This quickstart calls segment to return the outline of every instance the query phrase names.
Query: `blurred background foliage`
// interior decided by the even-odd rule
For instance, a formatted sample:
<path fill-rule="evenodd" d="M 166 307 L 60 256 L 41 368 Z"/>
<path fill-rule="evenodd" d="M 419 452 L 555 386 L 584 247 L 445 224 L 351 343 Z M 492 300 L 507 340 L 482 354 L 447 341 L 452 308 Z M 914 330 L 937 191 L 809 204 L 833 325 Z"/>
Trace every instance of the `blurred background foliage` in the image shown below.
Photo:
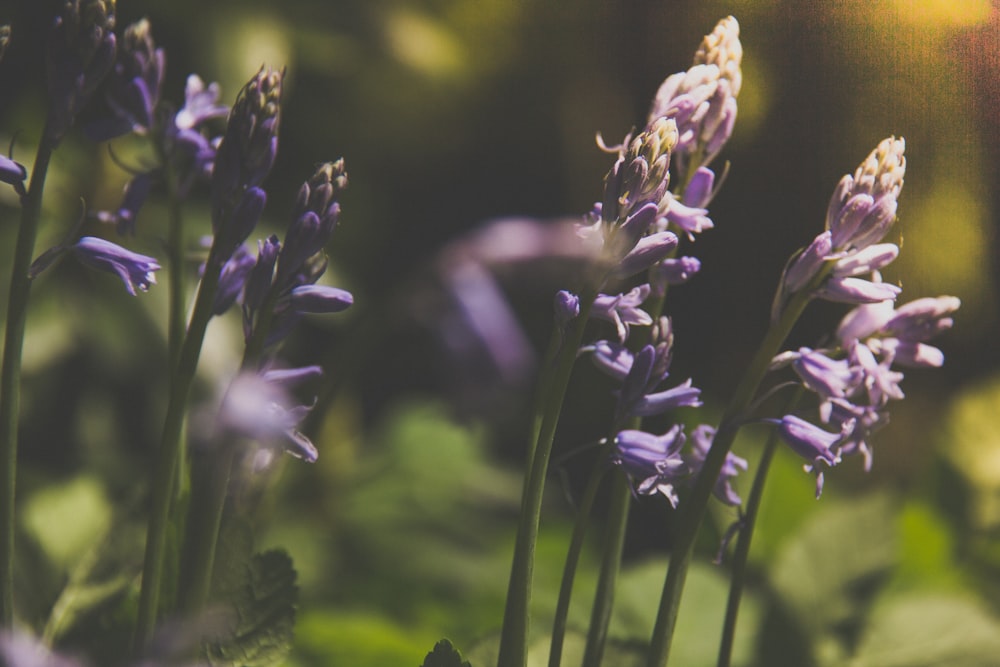
<path fill-rule="evenodd" d="M 663 77 L 687 67 L 701 36 L 727 13 L 739 18 L 745 57 L 739 120 L 723 159 L 732 162 L 729 178 L 711 210 L 716 226 L 693 246 L 704 271 L 667 301 L 678 333 L 674 372 L 704 388 L 708 410 L 720 408 L 766 325 L 771 292 L 787 256 L 818 233 L 833 185 L 888 134 L 907 138 L 908 170 L 896 232 L 904 250 L 887 278 L 904 286 L 904 299 L 951 293 L 963 299 L 955 329 L 939 340 L 948 360 L 940 372 L 911 372 L 889 428 L 879 433 L 873 471 L 866 476 L 854 460 L 829 474 L 823 501 L 812 500 L 812 482 L 789 456 L 775 463 L 753 552 L 753 584 L 742 616 L 738 665 L 989 665 L 1000 655 L 1000 369 L 997 223 L 1000 216 L 1000 11 L 987 0 L 853 0 L 811 4 L 792 0 L 580 0 L 568 4 L 521 0 L 119 0 L 120 27 L 146 15 L 167 55 L 166 98 L 179 102 L 189 72 L 220 82 L 227 102 L 261 63 L 288 67 L 280 146 L 264 225 L 282 229 L 296 189 L 319 162 L 345 156 L 350 174 L 342 225 L 330 247 L 332 282 L 355 292 L 356 306 L 343 316 L 308 322 L 282 352 L 290 364 L 321 360 L 328 373 L 310 429 L 322 455 L 315 467 L 286 462 L 260 512 L 264 545 L 284 545 L 294 558 L 302 588 L 297 641 L 288 665 L 416 665 L 440 636 L 450 636 L 477 666 L 490 664 L 490 637 L 499 627 L 517 507 L 534 356 L 548 333 L 551 295 L 568 280 L 568 269 L 530 264 L 493 268 L 519 328 L 502 334 L 527 345 L 511 365 L 499 364 L 467 329 L 448 281 L 448 262 L 486 221 L 509 217 L 556 218 L 581 214 L 598 198 L 610 159 L 593 145 L 596 131 L 613 143 L 641 120 Z M 132 299 L 111 279 L 66 262 L 37 281 L 25 353 L 20 490 L 26 589 L 40 625 L 69 577 L 112 536 L 122 545 L 119 527 L 143 508 L 146 473 L 164 407 L 164 288 Z M 3 0 L 0 21 L 13 23 L 13 40 L 0 69 L 0 146 L 15 138 L 15 158 L 29 164 L 45 113 L 41 46 L 55 0 Z M 634 641 L 648 638 L 670 538 L 670 513 L 655 498 L 636 502 L 613 629 L 615 666 L 634 664 Z M 82 207 L 112 209 L 128 176 L 109 151 L 73 132 L 57 153 L 46 194 L 40 249 L 61 240 Z M 719 512 L 690 583 L 680 621 L 677 665 L 712 664 L 725 593 L 726 567 L 707 564 L 733 514 Z M 542 657 L 579 478 L 589 463 L 582 454 L 559 463 L 545 519 L 537 569 L 536 621 Z M 610 412 L 607 383 L 585 366 L 571 390 L 557 451 L 566 453 L 601 436 Z M 203 358 L 201 399 L 207 399 L 239 364 L 239 324 L 233 315 L 214 322 Z M 133 248 L 156 255 L 164 228 L 164 201 L 155 197 L 142 212 Z M 790 345 L 812 344 L 843 311 L 828 305 L 811 311 Z M 0 248 L 10 248 L 18 213 L 13 193 L 0 189 Z M 570 621 L 583 629 L 595 567 L 588 554 Z M 187 208 L 193 237 L 209 229 L 205 190 Z M 116 160 L 141 165 L 142 142 L 117 140 Z M 122 589 L 109 574 L 91 594 L 97 606 Z M 758 444 L 753 429 L 737 451 L 753 459 Z"/>

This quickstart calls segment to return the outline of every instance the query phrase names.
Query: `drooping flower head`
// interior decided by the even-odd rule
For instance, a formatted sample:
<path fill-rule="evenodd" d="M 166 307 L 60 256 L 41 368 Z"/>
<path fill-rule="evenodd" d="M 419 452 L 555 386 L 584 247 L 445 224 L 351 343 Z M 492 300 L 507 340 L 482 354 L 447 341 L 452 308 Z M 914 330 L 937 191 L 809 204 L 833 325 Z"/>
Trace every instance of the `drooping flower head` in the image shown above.
<path fill-rule="evenodd" d="M 624 430 L 618 433 L 614 442 L 615 448 L 612 454 L 612 462 L 621 467 L 632 481 L 635 493 L 643 495 L 663 494 L 675 508 L 679 500 L 674 486 L 687 475 L 687 468 L 680 451 L 686 439 L 682 424 L 677 424 L 660 436 L 638 430 Z"/>
<path fill-rule="evenodd" d="M 47 79 L 50 98 L 49 116 L 45 140 L 54 146 L 61 140 L 85 104 L 111 69 L 115 60 L 116 40 L 113 30 L 115 25 L 115 0 L 65 0 L 50 32 L 47 45 Z"/>
<path fill-rule="evenodd" d="M 99 270 L 111 272 L 120 277 L 130 295 L 136 296 L 136 290 L 146 291 L 156 282 L 154 272 L 161 268 L 158 262 L 155 258 L 130 251 L 116 244 L 99 238 L 86 236 L 80 239 L 72 248 L 74 254 L 83 264 Z"/>
<path fill-rule="evenodd" d="M 739 506 L 743 502 L 732 486 L 733 479 L 741 472 L 745 472 L 748 468 L 748 462 L 732 452 L 728 452 L 725 461 L 713 488 L 713 494 L 723 503 L 732 506 Z M 691 452 L 686 458 L 692 476 L 698 474 L 701 470 L 715 436 L 716 429 L 706 424 L 702 424 L 693 430 L 691 436 Z"/>

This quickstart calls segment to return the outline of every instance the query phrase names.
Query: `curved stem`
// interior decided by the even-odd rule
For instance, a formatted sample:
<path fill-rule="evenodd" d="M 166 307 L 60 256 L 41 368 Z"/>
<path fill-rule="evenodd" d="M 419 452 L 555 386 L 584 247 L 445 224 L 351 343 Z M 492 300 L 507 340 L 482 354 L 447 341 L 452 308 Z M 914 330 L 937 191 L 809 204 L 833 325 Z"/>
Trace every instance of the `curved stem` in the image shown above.
<path fill-rule="evenodd" d="M 133 640 L 133 651 L 140 653 L 152 635 L 156 620 L 165 556 L 165 547 L 171 501 L 177 472 L 182 430 L 190 389 L 194 379 L 205 333 L 212 314 L 213 302 L 224 260 L 217 244 L 213 244 L 199 288 L 187 333 L 179 353 L 177 366 L 172 379 L 171 391 L 160 444 L 155 461 L 152 503 L 150 512 L 138 613 Z"/>
<path fill-rule="evenodd" d="M 619 468 L 614 471 L 614 478 L 611 491 L 611 502 L 604 545 L 604 552 L 594 601 L 583 661 L 583 667 L 599 667 L 603 656 L 616 588 L 617 578 L 620 568 L 631 497 L 631 490 L 625 473 Z"/>
<path fill-rule="evenodd" d="M 772 324 L 745 373 L 721 419 L 711 447 L 689 497 L 685 499 L 678 523 L 678 527 L 651 642 L 648 663 L 649 667 L 666 667 L 681 596 L 698 529 L 704 517 L 713 487 L 742 422 L 745 412 L 751 403 L 772 359 L 778 352 L 788 334 L 809 301 L 811 289 L 805 289 L 792 296 L 778 321 Z"/>
<path fill-rule="evenodd" d="M 2 366 L 0 370 L 0 494 L 0 630 L 12 629 L 14 614 L 13 583 L 16 472 L 22 352 L 30 294 L 31 281 L 28 275 L 33 256 L 47 171 L 54 148 L 53 143 L 45 139 L 50 133 L 47 122 L 36 154 L 29 187 L 22 200 L 22 214 L 14 251 L 10 284 Z"/>
<path fill-rule="evenodd" d="M 576 571 L 582 551 L 586 531 L 598 488 L 607 468 L 602 465 L 596 465 L 592 470 L 580 502 L 563 572 L 558 600 L 553 623 L 552 637 L 550 646 L 549 667 L 560 667 L 569 608 Z"/>
<path fill-rule="evenodd" d="M 510 576 L 497 667 L 525 667 L 527 655 L 530 601 L 535 549 L 545 482 L 553 441 L 563 402 L 591 306 L 596 295 L 596 290 L 588 290 L 580 296 L 581 312 L 567 326 L 564 338 L 553 368 L 547 396 L 542 399 L 541 421 L 531 449 L 533 453 L 532 463 L 527 473 Z"/>

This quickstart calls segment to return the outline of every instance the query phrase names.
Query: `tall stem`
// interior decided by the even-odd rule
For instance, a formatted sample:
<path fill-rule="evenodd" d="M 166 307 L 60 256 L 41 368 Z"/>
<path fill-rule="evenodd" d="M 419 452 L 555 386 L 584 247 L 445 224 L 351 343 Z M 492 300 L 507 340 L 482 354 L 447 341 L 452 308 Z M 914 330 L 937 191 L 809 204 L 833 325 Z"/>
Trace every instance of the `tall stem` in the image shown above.
<path fill-rule="evenodd" d="M 583 661 L 583 667 L 599 667 L 603 656 L 621 561 L 631 497 L 631 490 L 625 474 L 620 468 L 613 472 L 614 477 L 611 492 L 611 506 L 607 523 L 607 533 L 604 544 L 604 553 L 595 596 Z"/>
<path fill-rule="evenodd" d="M 771 361 L 778 351 L 807 304 L 811 290 L 810 286 L 791 297 L 780 319 L 771 325 L 722 417 L 711 447 L 689 497 L 685 499 L 678 523 L 678 527 L 651 642 L 648 667 L 666 667 L 681 596 L 698 529 L 704 517 L 713 488 L 747 410 L 754 397 Z"/>
<path fill-rule="evenodd" d="M 777 433 L 772 430 L 758 465 L 751 491 L 747 501 L 746 511 L 741 521 L 737 544 L 734 551 L 731 581 L 717 663 L 718 667 L 729 667 L 731 659 L 739 608 L 746 577 L 746 570 L 753 532 L 769 468 L 778 440 Z"/>
<path fill-rule="evenodd" d="M 569 608 L 576 571 L 582 551 L 586 531 L 598 488 L 607 468 L 605 465 L 595 465 L 592 470 L 579 505 L 565 564 L 553 624 L 552 637 L 550 645 L 549 667 L 560 667 Z"/>
<path fill-rule="evenodd" d="M 179 353 L 178 364 L 173 376 L 167 412 L 154 470 L 152 505 L 150 512 L 139 606 L 133 644 L 134 653 L 140 653 L 152 635 L 156 620 L 165 556 L 165 545 L 169 519 L 169 513 L 177 471 L 181 440 L 181 433 L 190 391 L 195 375 L 205 333 L 212 314 L 213 302 L 224 260 L 217 244 L 213 244 L 199 288 L 187 334 Z"/>
<path fill-rule="evenodd" d="M 547 396 L 543 398 L 540 425 L 532 447 L 533 459 L 526 478 L 509 584 L 499 651 L 498 667 L 525 667 L 527 655 L 529 615 L 534 559 L 546 475 L 556 429 L 578 349 L 582 340 L 589 312 L 597 290 L 587 290 L 580 298 L 581 310 L 578 316 L 568 323 L 561 347 L 556 357 L 548 387 Z"/>
<path fill-rule="evenodd" d="M 0 499 L 0 630 L 9 630 L 13 627 L 14 609 L 13 586 L 14 581 L 15 519 L 15 496 L 22 351 L 30 293 L 31 282 L 28 273 L 33 257 L 44 187 L 47 171 L 54 147 L 46 138 L 50 127 L 46 124 L 33 166 L 29 188 L 22 200 L 22 214 L 13 256 L 0 384 Z"/>

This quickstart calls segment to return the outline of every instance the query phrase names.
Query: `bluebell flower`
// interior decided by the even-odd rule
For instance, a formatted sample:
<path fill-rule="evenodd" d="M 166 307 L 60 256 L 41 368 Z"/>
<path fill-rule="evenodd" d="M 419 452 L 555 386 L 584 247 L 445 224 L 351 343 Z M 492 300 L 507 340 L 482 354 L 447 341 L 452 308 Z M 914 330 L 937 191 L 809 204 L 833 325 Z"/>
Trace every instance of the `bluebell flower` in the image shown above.
<path fill-rule="evenodd" d="M 213 314 L 217 316 L 222 314 L 232 306 L 240 297 L 244 289 L 249 275 L 257 262 L 245 244 L 241 244 L 224 265 L 221 272 L 213 306 Z"/>
<path fill-rule="evenodd" d="M 664 118 L 662 114 L 651 118 L 645 129 L 633 138 L 630 134 L 618 149 L 618 157 L 605 179 L 605 189 L 601 209 L 601 217 L 610 224 L 621 224 L 633 213 L 648 204 L 658 204 L 666 192 L 669 182 L 669 168 L 671 153 L 678 139 L 677 126 L 673 119 Z"/>
<path fill-rule="evenodd" d="M 559 290 L 554 299 L 554 309 L 556 325 L 560 328 L 564 328 L 567 323 L 579 316 L 580 310 L 580 301 L 578 296 L 566 290 Z"/>
<path fill-rule="evenodd" d="M 889 137 L 881 142 L 860 165 L 853 175 L 845 175 L 839 183 L 829 203 L 826 221 L 826 229 L 831 231 L 834 250 L 860 250 L 880 241 L 887 233 L 896 217 L 897 200 L 903 184 L 906 163 L 904 155 L 905 141 L 901 138 Z"/>
<path fill-rule="evenodd" d="M 46 141 L 54 146 L 59 143 L 82 109 L 114 64 L 117 44 L 113 30 L 115 25 L 115 0 L 65 0 L 48 36 L 46 57 L 47 79 L 50 101 Z"/>
<path fill-rule="evenodd" d="M 650 284 L 655 296 L 664 296 L 667 285 L 679 285 L 687 283 L 700 271 L 701 263 L 696 257 L 688 256 L 666 259 L 651 267 L 649 274 Z"/>
<path fill-rule="evenodd" d="M 346 187 L 348 182 L 343 159 L 322 164 L 300 188 L 292 213 L 292 217 L 278 261 L 276 284 L 287 287 L 309 259 L 323 251 L 339 221 L 340 205 L 337 198 Z"/>
<path fill-rule="evenodd" d="M 614 324 L 620 340 L 623 341 L 627 339 L 630 326 L 647 326 L 653 323 L 651 316 L 640 308 L 649 295 L 651 288 L 647 283 L 634 288 L 628 292 L 615 295 L 600 294 L 595 300 L 590 312 L 591 317 L 608 321 Z"/>
<path fill-rule="evenodd" d="M 132 252 L 114 243 L 95 237 L 82 237 L 72 248 L 74 254 L 80 262 L 98 270 L 112 272 L 119 276 L 130 294 L 136 296 L 136 289 L 147 291 L 150 285 L 156 283 L 154 272 L 161 268 L 155 258 Z"/>
<path fill-rule="evenodd" d="M 24 166 L 10 158 L 0 155 L 0 182 L 10 184 L 19 196 L 24 196 L 26 192 L 24 185 L 24 181 L 27 177 L 27 172 Z"/>
<path fill-rule="evenodd" d="M 287 391 L 289 377 L 285 375 L 276 375 L 272 372 L 270 376 L 256 373 L 243 373 L 232 382 L 226 392 L 219 414 L 219 424 L 226 431 L 255 441 L 267 448 L 277 448 L 308 462 L 315 462 L 318 457 L 318 451 L 309 439 L 297 430 L 312 406 L 296 404 Z M 309 367 L 309 375 L 313 373 L 314 367 Z"/>
<path fill-rule="evenodd" d="M 823 473 L 819 469 L 820 463 L 830 467 L 840 464 L 841 458 L 835 446 L 846 438 L 854 424 L 852 421 L 845 422 L 840 433 L 831 433 L 795 415 L 786 415 L 779 420 L 767 420 L 777 424 L 780 437 L 794 452 L 807 461 L 805 467 L 808 472 L 817 472 L 816 496 L 820 497 L 823 486 Z"/>
<path fill-rule="evenodd" d="M 643 495 L 663 494 L 675 508 L 678 502 L 675 485 L 687 475 L 687 467 L 680 451 L 686 439 L 682 424 L 677 424 L 660 436 L 637 430 L 622 430 L 615 438 L 611 462 L 620 466 L 632 481 L 635 493 Z"/>
<path fill-rule="evenodd" d="M 341 312 L 353 304 L 353 297 L 351 293 L 345 290 L 334 287 L 322 285 L 301 285 L 292 289 L 287 297 L 289 306 L 297 313 L 325 314 Z"/>
<path fill-rule="evenodd" d="M 732 487 L 732 480 L 739 474 L 748 470 L 748 462 L 730 451 L 727 455 L 713 489 L 713 494 L 723 503 L 732 506 L 738 506 L 742 504 L 741 498 Z M 698 474 L 701 470 L 715 436 L 716 429 L 709 425 L 704 424 L 698 426 L 692 431 L 690 440 L 692 445 L 690 454 L 687 458 L 689 470 L 694 475 Z"/>
<path fill-rule="evenodd" d="M 149 196 L 154 179 L 159 172 L 149 172 L 136 175 L 125 184 L 122 200 L 117 210 L 113 212 L 99 211 L 94 216 L 102 223 L 116 224 L 116 232 L 120 235 L 134 235 L 136 219 L 139 211 Z"/>
<path fill-rule="evenodd" d="M 194 73 L 187 77 L 185 88 L 185 102 L 181 109 L 174 115 L 174 124 L 178 130 L 191 130 L 214 118 L 224 118 L 229 112 L 229 107 L 219 103 L 220 89 L 218 83 L 212 82 L 206 87 L 202 79 Z"/>

